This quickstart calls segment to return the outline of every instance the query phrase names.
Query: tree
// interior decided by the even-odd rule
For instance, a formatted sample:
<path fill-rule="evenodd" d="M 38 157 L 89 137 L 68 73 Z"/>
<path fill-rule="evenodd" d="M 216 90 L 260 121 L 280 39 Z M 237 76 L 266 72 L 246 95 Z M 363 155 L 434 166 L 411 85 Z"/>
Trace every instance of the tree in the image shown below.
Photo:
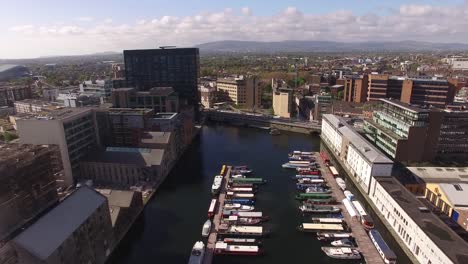
<path fill-rule="evenodd" d="M 4 140 L 7 142 L 9 142 L 13 140 L 18 138 L 19 137 L 15 134 L 7 132 L 4 132 L 3 135 Z"/>
<path fill-rule="evenodd" d="M 338 99 L 340 100 L 344 98 L 344 91 L 338 91 L 337 96 Z"/>

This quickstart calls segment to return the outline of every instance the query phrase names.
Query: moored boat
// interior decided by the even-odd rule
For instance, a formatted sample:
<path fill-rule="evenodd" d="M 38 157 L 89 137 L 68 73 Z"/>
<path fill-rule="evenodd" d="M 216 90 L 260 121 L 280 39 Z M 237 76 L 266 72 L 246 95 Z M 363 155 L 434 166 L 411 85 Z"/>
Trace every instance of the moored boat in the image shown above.
<path fill-rule="evenodd" d="M 213 195 L 217 195 L 219 192 L 222 184 L 223 178 L 224 177 L 220 175 L 216 175 L 218 176 L 215 176 L 212 186 L 212 193 Z"/>
<path fill-rule="evenodd" d="M 304 223 L 298 226 L 298 230 L 304 232 L 310 232 L 329 231 L 343 231 L 344 229 L 343 225 L 342 224 L 330 223 L 332 224 L 318 223 Z"/>
<path fill-rule="evenodd" d="M 230 235 L 241 236 L 256 237 L 260 237 L 265 236 L 269 233 L 261 226 L 246 226 L 234 225 L 221 224 L 218 228 L 218 233 L 222 235 Z"/>
<path fill-rule="evenodd" d="M 205 246 L 203 242 L 201 241 L 197 241 L 194 245 L 191 252 L 190 258 L 188 263 L 191 264 L 199 264 L 203 263 L 203 261 L 205 253 Z"/>
<path fill-rule="evenodd" d="M 223 223 L 225 223 L 237 225 L 257 225 L 262 223 L 263 222 L 262 218 L 252 218 L 240 217 L 237 215 L 230 215 L 226 218 L 223 218 Z"/>
<path fill-rule="evenodd" d="M 312 217 L 311 219 L 313 223 L 330 223 L 341 224 L 345 221 L 344 220 L 343 218 L 322 218 Z"/>
<path fill-rule="evenodd" d="M 386 264 L 396 264 L 397 258 L 395 254 L 386 243 L 383 239 L 380 234 L 377 230 L 370 230 L 369 232 L 369 236 L 374 244 L 377 250 Z"/>
<path fill-rule="evenodd" d="M 255 194 L 251 193 L 236 192 L 232 192 L 228 191 L 227 193 L 226 191 L 226 197 L 229 198 L 240 198 L 251 199 L 255 199 Z"/>
<path fill-rule="evenodd" d="M 354 200 L 354 196 L 349 190 L 345 190 L 344 193 L 345 197 L 350 201 L 353 201 Z"/>
<path fill-rule="evenodd" d="M 333 206 L 329 206 L 311 205 L 304 205 L 304 204 L 299 207 L 299 210 L 304 213 L 335 213 L 340 212 L 341 209 L 339 207 Z"/>
<path fill-rule="evenodd" d="M 250 187 L 229 187 L 227 191 L 230 192 L 239 192 L 237 193 L 246 192 L 251 193 L 255 192 L 254 188 Z"/>
<path fill-rule="evenodd" d="M 374 222 L 371 216 L 367 214 L 362 205 L 359 201 L 354 200 L 352 203 L 353 205 L 360 217 L 361 223 L 366 230 L 369 230 L 374 228 Z"/>
<path fill-rule="evenodd" d="M 251 244 L 255 244 L 260 243 L 257 239 L 253 238 L 224 238 L 222 241 L 226 243 L 236 243 Z"/>
<path fill-rule="evenodd" d="M 251 183 L 236 183 L 230 182 L 228 185 L 229 188 L 252 188 L 256 187 L 256 185 Z"/>
<path fill-rule="evenodd" d="M 313 199 L 327 199 L 333 196 L 332 195 L 331 193 L 300 193 L 296 195 L 296 199 L 300 200 Z"/>
<path fill-rule="evenodd" d="M 242 174 L 235 174 L 233 175 L 229 176 L 232 178 L 246 178 L 246 176 Z"/>
<path fill-rule="evenodd" d="M 317 235 L 317 239 L 320 240 L 333 240 L 347 238 L 352 238 L 353 236 L 353 234 L 351 233 L 339 232 L 318 232 Z"/>
<path fill-rule="evenodd" d="M 309 187 L 328 187 L 328 184 L 324 183 L 298 183 L 297 182 L 296 187 L 298 190 L 304 191 Z"/>
<path fill-rule="evenodd" d="M 230 172 L 233 174 L 249 174 L 253 172 L 253 171 L 249 169 L 244 169 L 246 168 L 242 169 L 242 168 L 240 169 L 234 169 Z"/>
<path fill-rule="evenodd" d="M 310 179 L 321 179 L 323 178 L 319 175 L 304 175 L 298 174 L 296 175 L 292 178 L 299 179 L 305 179 L 303 178 Z"/>
<path fill-rule="evenodd" d="M 337 183 L 340 188 L 344 191 L 346 188 L 346 184 L 345 182 L 342 178 L 338 177 L 337 176 L 336 181 Z"/>
<path fill-rule="evenodd" d="M 335 240 L 331 242 L 331 245 L 335 247 L 355 247 L 355 245 L 352 240 L 348 238 L 344 238 L 344 239 Z"/>
<path fill-rule="evenodd" d="M 217 199 L 212 199 L 208 210 L 208 218 L 212 218 L 214 216 L 216 208 L 217 203 Z"/>
<path fill-rule="evenodd" d="M 251 199 L 235 198 L 231 199 L 227 199 L 226 198 L 225 203 L 238 203 L 242 205 L 254 205 L 255 203 L 255 201 Z"/>
<path fill-rule="evenodd" d="M 300 184 L 322 184 L 327 182 L 323 179 L 315 179 L 306 178 L 302 178 L 297 180 L 297 182 Z"/>
<path fill-rule="evenodd" d="M 231 183 L 246 183 L 257 184 L 261 184 L 266 183 L 266 180 L 265 180 L 261 178 L 235 178 L 230 180 Z"/>
<path fill-rule="evenodd" d="M 305 193 L 309 193 L 322 194 L 329 194 L 333 192 L 330 189 L 321 187 L 313 186 L 315 187 L 308 187 L 305 191 Z"/>
<path fill-rule="evenodd" d="M 314 205 L 321 204 L 336 204 L 336 199 L 333 197 L 331 197 L 327 199 L 307 199 L 302 201 L 304 205 L 305 204 L 316 204 Z"/>
<path fill-rule="evenodd" d="M 321 175 L 321 174 L 320 170 L 316 169 L 307 168 L 309 169 L 305 170 L 299 170 L 297 171 L 299 175 Z"/>
<path fill-rule="evenodd" d="M 314 156 L 314 152 L 311 152 L 299 151 L 296 150 L 288 154 L 288 156 L 299 155 L 310 156 Z"/>
<path fill-rule="evenodd" d="M 311 165 L 312 164 L 308 161 L 291 161 L 287 163 L 285 163 L 281 166 L 284 168 L 291 169 L 301 168 L 310 167 Z"/>
<path fill-rule="evenodd" d="M 256 208 L 254 206 L 248 205 L 242 205 L 238 203 L 233 203 L 235 204 L 225 204 L 224 207 L 225 210 L 229 210 L 244 211 L 252 211 Z"/>
<path fill-rule="evenodd" d="M 204 224 L 202 230 L 202 237 L 208 237 L 210 233 L 212 227 L 212 223 L 210 219 L 208 219 Z"/>
<path fill-rule="evenodd" d="M 322 251 L 328 256 L 332 258 L 339 259 L 361 259 L 361 257 L 360 252 L 356 249 L 358 248 L 342 247 L 321 247 Z"/>
<path fill-rule="evenodd" d="M 262 254 L 262 249 L 258 247 L 260 246 L 254 245 L 244 245 L 230 244 L 225 242 L 219 241 L 215 243 L 214 254 L 221 255 L 221 254 L 232 255 L 258 255 Z"/>

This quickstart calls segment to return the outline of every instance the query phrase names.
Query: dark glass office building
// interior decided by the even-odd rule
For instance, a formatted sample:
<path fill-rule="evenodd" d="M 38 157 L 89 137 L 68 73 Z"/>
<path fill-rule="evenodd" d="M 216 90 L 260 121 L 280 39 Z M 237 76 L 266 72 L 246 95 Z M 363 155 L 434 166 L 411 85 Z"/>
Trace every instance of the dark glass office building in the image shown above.
<path fill-rule="evenodd" d="M 124 50 L 125 69 L 125 73 L 128 83 L 141 91 L 145 91 L 155 87 L 173 87 L 183 101 L 185 99 L 189 105 L 198 106 L 199 98 L 197 87 L 197 83 L 199 75 L 199 48 L 163 48 L 161 49 L 129 50 Z"/>

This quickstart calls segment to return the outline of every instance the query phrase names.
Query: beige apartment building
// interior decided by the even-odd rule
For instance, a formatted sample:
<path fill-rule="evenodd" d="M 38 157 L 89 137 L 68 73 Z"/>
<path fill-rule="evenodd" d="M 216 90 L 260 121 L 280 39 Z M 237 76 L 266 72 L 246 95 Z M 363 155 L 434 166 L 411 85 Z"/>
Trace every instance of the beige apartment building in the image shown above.
<path fill-rule="evenodd" d="M 262 92 L 258 81 L 256 77 L 238 76 L 240 77 L 233 77 L 221 78 L 217 79 L 217 87 L 220 97 L 220 101 L 227 101 L 232 102 L 237 105 L 241 107 L 250 108 L 259 108 L 261 105 L 261 94 Z"/>
<path fill-rule="evenodd" d="M 292 112 L 292 106 L 293 100 L 292 89 L 284 88 L 275 89 L 277 90 L 273 92 L 273 107 L 274 115 L 279 116 L 285 118 L 291 118 Z"/>

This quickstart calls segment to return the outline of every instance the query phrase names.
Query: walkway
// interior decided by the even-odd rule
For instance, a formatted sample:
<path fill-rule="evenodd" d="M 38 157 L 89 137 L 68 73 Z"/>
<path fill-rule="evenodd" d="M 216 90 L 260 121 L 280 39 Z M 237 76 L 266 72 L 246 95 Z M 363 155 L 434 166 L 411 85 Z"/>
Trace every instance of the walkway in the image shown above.
<path fill-rule="evenodd" d="M 343 191 L 339 187 L 329 169 L 325 164 L 318 152 L 315 156 L 321 168 L 322 176 L 326 181 L 330 187 L 336 199 L 339 203 L 337 206 L 341 208 L 341 210 L 346 222 L 351 229 L 354 237 L 361 253 L 365 259 L 366 263 L 379 264 L 384 262 L 371 240 L 366 231 L 363 227 L 358 219 L 352 218 L 348 212 L 345 207 L 341 202 L 345 197 Z"/>
<path fill-rule="evenodd" d="M 203 262 L 205 264 L 211 264 L 213 259 L 215 245 L 217 241 L 217 231 L 222 217 L 227 186 L 231 172 L 231 166 L 227 166 L 227 169 L 224 178 L 224 183 L 221 188 L 218 200 L 218 204 L 217 211 L 213 219 L 214 227 L 211 232 L 208 238 L 205 255 Z"/>

